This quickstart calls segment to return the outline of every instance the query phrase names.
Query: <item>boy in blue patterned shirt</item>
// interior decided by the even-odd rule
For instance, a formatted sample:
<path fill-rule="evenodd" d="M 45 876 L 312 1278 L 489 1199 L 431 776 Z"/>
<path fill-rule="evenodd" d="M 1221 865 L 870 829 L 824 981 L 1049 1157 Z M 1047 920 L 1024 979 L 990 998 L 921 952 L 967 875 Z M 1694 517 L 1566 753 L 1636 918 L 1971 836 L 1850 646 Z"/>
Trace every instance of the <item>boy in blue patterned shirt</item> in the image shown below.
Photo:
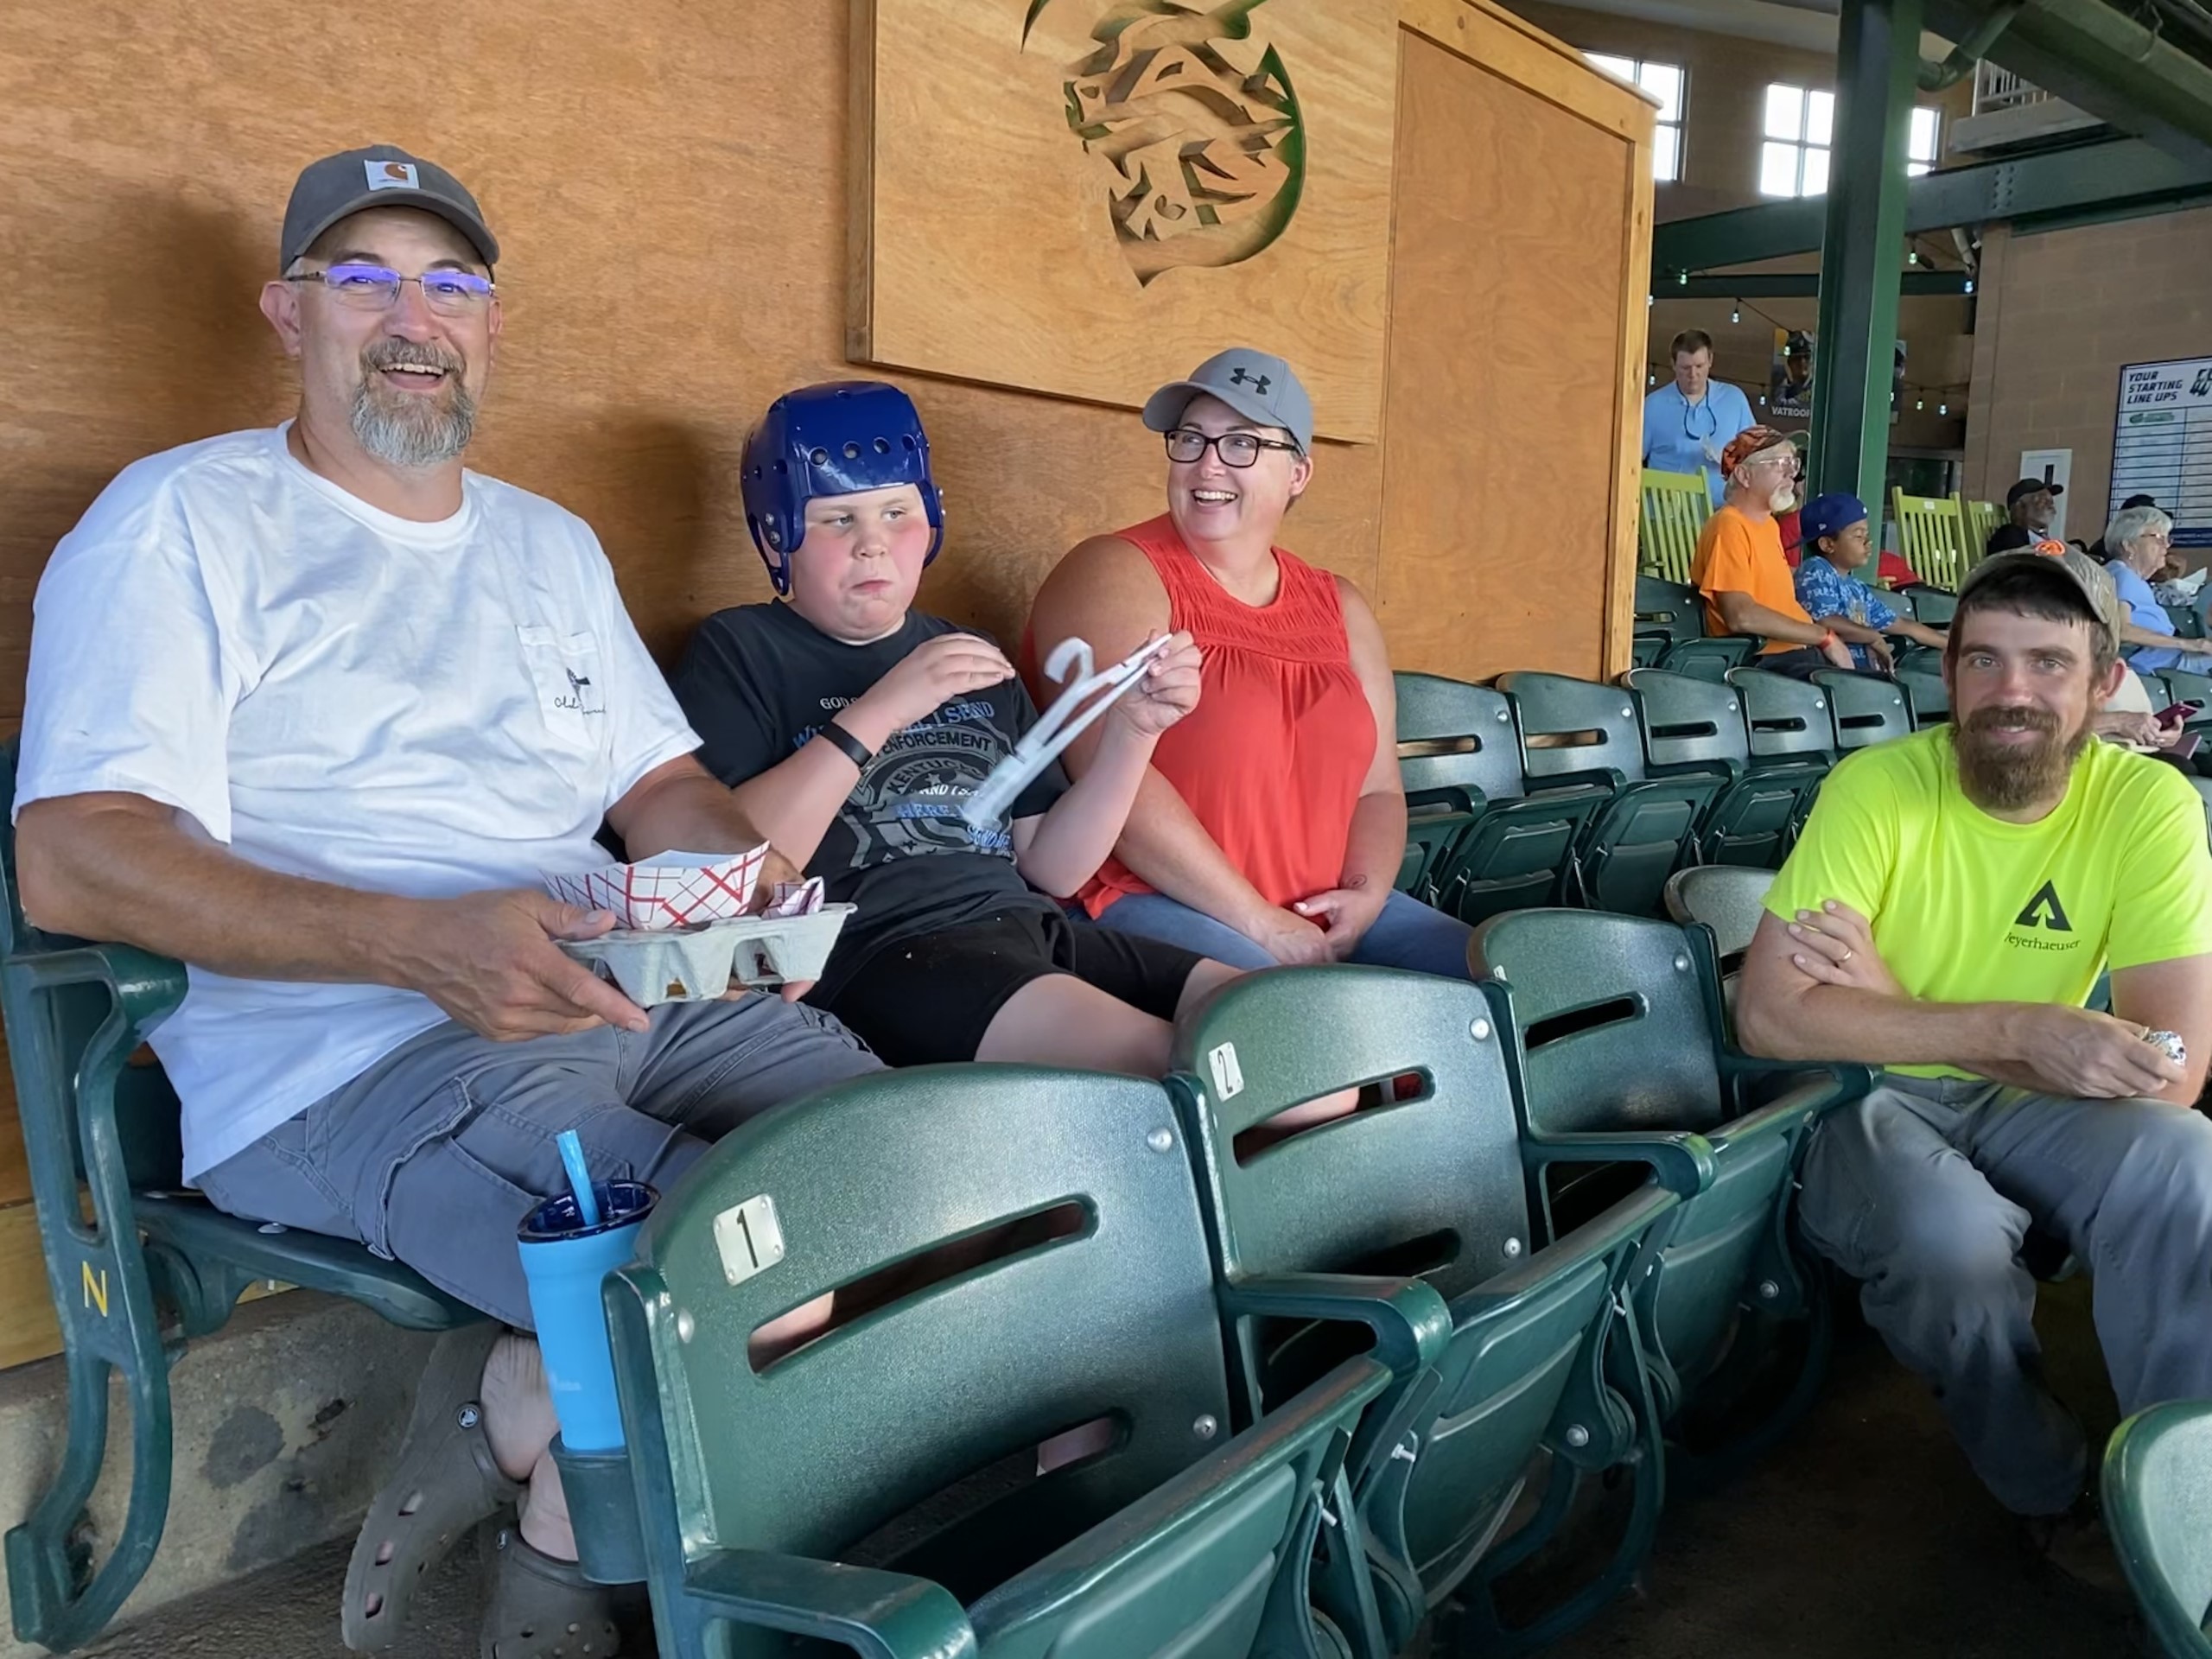
<path fill-rule="evenodd" d="M 1847 643 L 1858 668 L 1887 673 L 1894 667 L 1888 637 L 1903 638 L 1942 651 L 1947 636 L 1893 610 L 1881 594 L 1852 574 L 1868 563 L 1873 551 L 1867 508 L 1852 494 L 1838 493 L 1820 496 L 1802 509 L 1801 521 L 1805 554 L 1795 574 L 1796 594 L 1807 615 Z"/>

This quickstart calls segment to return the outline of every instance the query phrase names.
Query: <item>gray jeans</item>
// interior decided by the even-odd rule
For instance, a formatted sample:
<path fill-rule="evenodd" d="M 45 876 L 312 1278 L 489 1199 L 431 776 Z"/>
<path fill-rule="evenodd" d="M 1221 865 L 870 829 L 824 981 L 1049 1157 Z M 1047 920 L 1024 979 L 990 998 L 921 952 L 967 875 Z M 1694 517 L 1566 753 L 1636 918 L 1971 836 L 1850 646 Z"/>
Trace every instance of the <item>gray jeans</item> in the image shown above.
<path fill-rule="evenodd" d="M 2083 1489 L 2087 1454 L 2081 1426 L 2042 1384 L 2032 1317 L 2036 1283 L 2018 1259 L 2030 1225 L 2057 1236 L 2093 1276 L 2094 1323 L 2123 1414 L 2170 1399 L 2212 1396 L 2212 1119 L 2159 1102 L 2064 1099 L 1968 1080 L 1930 1080 L 1885 1073 L 1868 1097 L 1827 1114 L 1815 1130 L 1805 1163 L 1800 1213 L 1806 1238 L 1862 1285 L 1863 1312 L 1895 1355 L 1929 1382 L 1976 1472 L 2005 1506 L 2024 1516 L 2064 1510 Z"/>
<path fill-rule="evenodd" d="M 512 1043 L 492 1042 L 449 1020 L 411 1039 L 359 1077 L 200 1177 L 199 1186 L 219 1208 L 238 1216 L 359 1241 L 377 1255 L 404 1262 L 436 1286 L 518 1328 L 533 1327 L 515 1234 L 522 1219 L 542 1197 L 566 1188 L 555 1137 L 576 1129 L 595 1178 L 648 1181 L 664 1192 L 713 1141 L 755 1114 L 831 1084 L 880 1070 L 882 1064 L 834 1019 L 810 1007 L 756 994 L 732 1001 L 667 1004 L 652 1011 L 649 1031 L 637 1035 L 609 1027 Z"/>

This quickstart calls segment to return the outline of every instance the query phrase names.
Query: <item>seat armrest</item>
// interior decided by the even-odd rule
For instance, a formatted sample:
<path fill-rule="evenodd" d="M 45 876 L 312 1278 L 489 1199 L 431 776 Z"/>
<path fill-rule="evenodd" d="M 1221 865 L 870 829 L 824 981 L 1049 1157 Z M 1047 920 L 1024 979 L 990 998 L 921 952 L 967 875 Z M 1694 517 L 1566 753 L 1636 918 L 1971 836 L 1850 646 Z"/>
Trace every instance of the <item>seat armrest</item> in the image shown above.
<path fill-rule="evenodd" d="M 141 1037 L 167 1017 L 184 1000 L 188 976 L 183 963 L 130 945 L 111 943 L 75 943 L 62 948 L 16 952 L 7 965 L 27 976 L 35 989 L 46 990 L 81 984 L 106 985 L 124 1018 Z"/>
<path fill-rule="evenodd" d="M 687 1567 L 682 1590 L 686 1599 L 706 1612 L 749 1624 L 838 1643 L 870 1659 L 972 1659 L 978 1648 L 964 1610 L 949 1592 L 932 1581 L 905 1574 L 765 1551 L 726 1549 L 702 1558 Z"/>
<path fill-rule="evenodd" d="M 1478 1287 L 1452 1299 L 1452 1311 L 1461 1324 L 1549 1287 L 1553 1279 L 1576 1262 L 1605 1255 L 1646 1237 L 1681 1201 L 1663 1185 L 1648 1185 L 1581 1226 L 1527 1256 L 1518 1266 L 1486 1280 Z"/>
<path fill-rule="evenodd" d="M 1875 1069 L 1859 1063 L 1776 1060 L 1750 1056 L 1732 1046 L 1725 1046 L 1718 1055 L 1719 1073 L 1731 1105 L 1740 1099 L 1743 1084 L 1757 1079 L 1802 1077 L 1805 1081 L 1772 1104 L 1815 1111 L 1862 1097 L 1875 1086 Z"/>
<path fill-rule="evenodd" d="M 1435 1288 L 1419 1280 L 1368 1275 L 1286 1273 L 1241 1281 L 1218 1289 L 1219 1306 L 1231 1317 L 1303 1319 L 1364 1324 L 1376 1334 L 1375 1357 L 1401 1376 L 1432 1366 L 1440 1358 L 1450 1338 L 1452 1325 L 1449 1306 Z"/>
<path fill-rule="evenodd" d="M 1523 1163 L 1537 1172 L 1554 1163 L 1643 1163 L 1650 1167 L 1662 1185 L 1682 1198 L 1693 1198 L 1710 1188 L 1717 1176 L 1713 1147 L 1705 1135 L 1696 1132 L 1670 1131 L 1644 1133 L 1624 1132 L 1558 1132 L 1530 1136 L 1522 1143 Z"/>

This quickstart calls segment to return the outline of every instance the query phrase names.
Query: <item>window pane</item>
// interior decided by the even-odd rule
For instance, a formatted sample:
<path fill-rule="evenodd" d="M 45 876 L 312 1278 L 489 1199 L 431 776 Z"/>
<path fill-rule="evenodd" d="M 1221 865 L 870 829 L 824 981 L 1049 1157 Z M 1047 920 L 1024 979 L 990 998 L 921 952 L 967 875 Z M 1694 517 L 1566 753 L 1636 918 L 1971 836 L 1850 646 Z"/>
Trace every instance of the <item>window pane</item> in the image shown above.
<path fill-rule="evenodd" d="M 1592 66 L 1632 84 L 1637 80 L 1637 62 L 1632 59 L 1606 54 L 1589 53 L 1584 55 Z"/>
<path fill-rule="evenodd" d="M 1763 194 L 1772 196 L 1793 196 L 1798 194 L 1797 186 L 1799 148 L 1792 144 L 1768 141 L 1762 147 L 1759 189 Z"/>
<path fill-rule="evenodd" d="M 1654 178 L 1660 182 L 1675 182 L 1680 177 L 1680 149 L 1681 130 L 1678 127 L 1662 124 L 1655 130 Z"/>
<path fill-rule="evenodd" d="M 1792 86 L 1773 83 L 1767 89 L 1764 131 L 1768 137 L 1795 140 L 1802 137 L 1805 97 L 1803 89 Z"/>
<path fill-rule="evenodd" d="M 1660 63 L 1645 63 L 1641 67 L 1638 80 L 1643 88 L 1660 99 L 1659 120 L 1678 123 L 1682 119 L 1682 93 L 1684 73 L 1681 67 Z"/>
<path fill-rule="evenodd" d="M 1930 108 L 1916 108 L 1912 112 L 1908 156 L 1915 162 L 1932 163 L 1939 157 L 1940 115 L 1936 110 Z"/>
<path fill-rule="evenodd" d="M 1808 197 L 1825 194 L 1828 181 L 1830 151 L 1821 148 L 1808 148 L 1804 153 L 1803 178 L 1801 194 Z"/>
<path fill-rule="evenodd" d="M 1807 143 L 1822 145 L 1833 143 L 1834 95 L 1827 91 L 1815 91 L 1808 94 L 1804 137 Z"/>

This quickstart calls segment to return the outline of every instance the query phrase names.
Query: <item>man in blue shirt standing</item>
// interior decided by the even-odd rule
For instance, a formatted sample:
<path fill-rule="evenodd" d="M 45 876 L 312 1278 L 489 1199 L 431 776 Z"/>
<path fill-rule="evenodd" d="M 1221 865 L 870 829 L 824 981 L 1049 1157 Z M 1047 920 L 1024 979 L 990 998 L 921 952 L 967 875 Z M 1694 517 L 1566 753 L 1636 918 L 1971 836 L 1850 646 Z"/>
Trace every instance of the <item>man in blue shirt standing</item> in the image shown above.
<path fill-rule="evenodd" d="M 1675 381 L 1649 393 L 1643 405 L 1643 462 L 1645 467 L 1674 473 L 1705 475 L 1713 505 L 1721 503 L 1725 482 L 1717 463 L 1723 450 L 1733 438 L 1756 423 L 1747 398 L 1739 388 L 1727 382 L 1712 382 L 1713 344 L 1710 336 L 1700 329 L 1678 334 L 1670 347 Z"/>

